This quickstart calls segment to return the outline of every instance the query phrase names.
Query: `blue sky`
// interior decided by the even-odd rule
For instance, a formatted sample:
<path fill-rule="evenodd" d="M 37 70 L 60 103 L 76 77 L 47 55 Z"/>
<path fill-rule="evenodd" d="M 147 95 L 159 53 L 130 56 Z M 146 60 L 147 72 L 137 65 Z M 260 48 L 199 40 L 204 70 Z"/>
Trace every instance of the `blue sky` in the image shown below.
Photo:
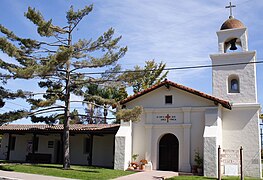
<path fill-rule="evenodd" d="M 158 62 L 164 61 L 168 67 L 178 67 L 200 65 L 207 65 L 212 64 L 209 55 L 218 52 L 216 32 L 229 15 L 229 10 L 224 8 L 230 2 L 227 0 L 220 1 L 216 0 L 175 0 L 99 0 L 90 1 L 70 0 L 47 0 L 43 1 L 23 0 L 1 0 L 0 13 L 0 23 L 2 24 L 20 36 L 25 37 L 39 38 L 36 32 L 35 26 L 22 15 L 27 11 L 27 7 L 30 6 L 40 10 L 46 19 L 53 19 L 53 23 L 59 25 L 66 25 L 65 13 L 72 4 L 77 9 L 90 4 L 94 4 L 93 12 L 82 21 L 74 38 L 75 41 L 79 38 L 96 38 L 109 28 L 114 27 L 117 36 L 122 35 L 121 45 L 128 46 L 128 51 L 125 56 L 119 61 L 122 65 L 124 69 L 131 68 L 136 65 L 144 66 L 144 61 L 154 59 Z M 237 6 L 233 10 L 235 18 L 241 20 L 248 29 L 249 50 L 257 50 L 257 60 L 263 60 L 263 19 L 263 0 L 236 0 L 231 2 Z M 212 94 L 212 77 L 210 68 L 203 69 L 179 70 L 169 72 L 168 79 L 173 81 L 207 93 Z M 263 64 L 257 64 L 258 102 L 263 105 Z M 8 85 L 9 89 L 26 88 L 33 91 L 35 86 L 31 86 L 31 81 L 24 82 L 10 82 Z M 22 100 L 7 104 L 4 110 L 18 109 L 24 106 Z M 0 59 L 8 58 L 4 54 L 0 53 Z"/>

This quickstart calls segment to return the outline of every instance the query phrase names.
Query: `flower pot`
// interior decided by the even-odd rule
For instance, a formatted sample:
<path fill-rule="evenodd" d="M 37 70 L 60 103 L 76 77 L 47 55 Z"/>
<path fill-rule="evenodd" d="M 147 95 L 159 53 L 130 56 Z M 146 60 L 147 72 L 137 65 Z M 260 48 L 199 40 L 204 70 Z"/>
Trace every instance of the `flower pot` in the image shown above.
<path fill-rule="evenodd" d="M 196 174 L 197 172 L 197 165 L 192 165 L 192 170 L 191 168 L 192 172 L 192 173 Z"/>
<path fill-rule="evenodd" d="M 197 170 L 198 175 L 202 175 L 203 173 L 203 169 L 198 167 Z"/>
<path fill-rule="evenodd" d="M 145 164 L 142 164 L 141 166 L 141 170 L 145 170 Z"/>

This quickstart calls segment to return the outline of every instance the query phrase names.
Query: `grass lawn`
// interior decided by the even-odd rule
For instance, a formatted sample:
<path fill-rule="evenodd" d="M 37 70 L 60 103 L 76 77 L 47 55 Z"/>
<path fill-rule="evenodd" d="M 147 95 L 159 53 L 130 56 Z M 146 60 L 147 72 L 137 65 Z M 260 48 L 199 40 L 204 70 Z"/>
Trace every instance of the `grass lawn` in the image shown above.
<path fill-rule="evenodd" d="M 27 164 L 11 163 L 7 163 L 3 161 L 0 161 L 1 165 L 0 166 L 0 170 L 11 171 L 21 172 L 35 174 L 39 174 L 53 176 L 69 178 L 78 179 L 89 179 L 106 180 L 116 178 L 121 176 L 128 175 L 134 173 L 134 172 L 118 170 L 103 168 L 87 166 L 81 166 L 71 165 L 71 170 L 64 170 L 62 169 L 62 165 L 54 164 Z M 169 178 L 169 180 L 216 180 L 216 178 L 209 178 L 201 176 L 175 176 L 177 177 Z M 238 180 L 241 178 L 239 177 L 223 177 L 222 180 Z M 259 179 L 245 177 L 245 180 L 257 180 Z"/>
<path fill-rule="evenodd" d="M 19 164 L 11 163 L 9 164 L 4 164 L 0 165 L 0 170 L 12 171 L 28 173 L 35 174 L 39 174 L 53 176 L 69 178 L 78 179 L 97 179 L 102 180 L 111 179 L 126 175 L 133 173 L 133 172 L 103 168 L 87 166 L 81 166 L 71 165 L 71 170 L 64 170 L 62 169 L 62 165 L 54 164 Z"/>

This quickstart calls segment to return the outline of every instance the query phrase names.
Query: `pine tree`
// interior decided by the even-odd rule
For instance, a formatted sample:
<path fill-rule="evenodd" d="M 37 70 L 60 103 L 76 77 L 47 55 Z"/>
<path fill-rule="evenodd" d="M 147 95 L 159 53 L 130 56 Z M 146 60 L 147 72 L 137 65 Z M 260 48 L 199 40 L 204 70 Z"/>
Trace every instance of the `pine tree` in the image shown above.
<path fill-rule="evenodd" d="M 73 34 L 81 20 L 87 16 L 93 10 L 93 4 L 75 12 L 72 6 L 66 14 L 67 22 L 65 26 L 61 27 L 54 24 L 52 20 L 45 20 L 41 13 L 30 6 L 24 16 L 36 25 L 38 34 L 47 41 L 43 41 L 27 38 L 23 38 L 19 37 L 2 25 L 0 25 L 0 30 L 3 36 L 0 39 L 0 49 L 9 56 L 15 59 L 15 63 L 8 62 L 4 60 L 0 59 L 0 67 L 11 77 L 18 79 L 37 79 L 39 87 L 45 89 L 42 97 L 37 99 L 36 94 L 32 93 L 30 97 L 26 100 L 31 106 L 29 113 L 22 112 L 15 117 L 11 114 L 4 114 L 1 116 L 11 121 L 26 116 L 30 116 L 32 121 L 37 122 L 41 121 L 48 123 L 53 123 L 57 120 L 63 118 L 64 129 L 63 138 L 64 145 L 63 150 L 64 154 L 63 165 L 64 170 L 70 168 L 69 145 L 69 127 L 70 117 L 75 116 L 78 114 L 75 110 L 72 114 L 70 111 L 71 95 L 84 96 L 87 90 L 86 84 L 97 84 L 111 86 L 118 78 L 118 74 L 109 72 L 121 70 L 117 62 L 127 52 L 127 47 L 119 47 L 118 44 L 121 39 L 121 36 L 114 38 L 114 28 L 108 29 L 105 33 L 96 39 L 80 39 L 76 42 L 73 42 Z M 92 77 L 91 74 L 85 74 L 81 69 L 88 68 L 92 70 L 98 68 L 106 71 L 100 77 L 96 76 Z M 105 101 L 101 98 L 102 104 L 108 104 L 109 99 Z"/>

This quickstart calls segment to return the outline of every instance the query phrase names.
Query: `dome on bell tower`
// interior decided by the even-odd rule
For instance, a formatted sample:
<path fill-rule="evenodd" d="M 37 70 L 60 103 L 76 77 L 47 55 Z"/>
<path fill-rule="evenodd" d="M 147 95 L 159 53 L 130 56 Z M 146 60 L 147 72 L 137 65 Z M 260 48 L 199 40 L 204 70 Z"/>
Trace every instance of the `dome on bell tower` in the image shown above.
<path fill-rule="evenodd" d="M 229 19 L 226 20 L 222 25 L 220 29 L 221 30 L 231 29 L 240 28 L 245 28 L 244 24 L 240 21 L 236 19 L 232 16 L 230 16 Z"/>

